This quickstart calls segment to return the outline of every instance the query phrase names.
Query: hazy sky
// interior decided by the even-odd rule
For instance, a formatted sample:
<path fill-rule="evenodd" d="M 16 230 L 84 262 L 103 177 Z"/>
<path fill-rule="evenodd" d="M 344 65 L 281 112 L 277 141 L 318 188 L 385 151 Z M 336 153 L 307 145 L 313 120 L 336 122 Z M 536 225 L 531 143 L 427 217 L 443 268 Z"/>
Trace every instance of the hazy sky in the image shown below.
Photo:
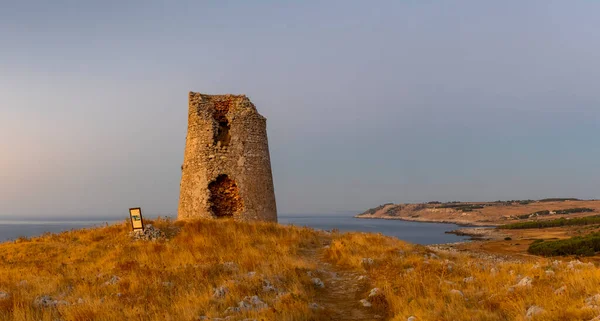
<path fill-rule="evenodd" d="M 69 216 L 127 216 L 127 207 L 142 206 L 147 214 L 176 214 L 186 131 L 188 91 L 247 94 L 268 121 L 268 132 L 279 213 L 328 213 L 369 208 L 384 202 L 521 199 L 564 196 L 597 199 L 600 195 L 600 26 L 599 1 L 416 1 L 99 1 L 1 1 L 0 6 L 0 216 L 42 217 Z"/>

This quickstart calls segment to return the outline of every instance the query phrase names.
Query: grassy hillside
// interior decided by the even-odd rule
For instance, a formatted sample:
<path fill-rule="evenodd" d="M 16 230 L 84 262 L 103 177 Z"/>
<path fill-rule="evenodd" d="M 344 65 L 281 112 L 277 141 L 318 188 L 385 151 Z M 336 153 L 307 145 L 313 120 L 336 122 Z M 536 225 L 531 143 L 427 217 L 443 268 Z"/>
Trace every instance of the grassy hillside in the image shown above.
<path fill-rule="evenodd" d="M 380 234 L 320 232 L 306 228 L 288 227 L 270 223 L 237 223 L 229 221 L 172 222 L 164 219 L 153 222 L 166 236 L 157 241 L 133 241 L 127 223 L 92 229 L 79 230 L 0 244 L 0 320 L 208 320 L 219 317 L 231 320 L 406 320 L 413 315 L 418 320 L 527 320 L 528 312 L 536 320 L 589 320 L 600 314 L 600 271 L 592 265 L 577 262 L 563 263 L 541 258 L 528 262 L 519 262 L 490 257 L 472 257 L 466 254 L 448 252 L 436 253 L 425 247 L 413 245 Z"/>
<path fill-rule="evenodd" d="M 600 201 L 594 200 L 581 200 L 569 198 L 553 198 L 535 201 L 531 200 L 519 200 L 488 202 L 433 202 L 413 204 L 399 204 L 387 203 L 360 213 L 355 217 L 371 219 L 375 218 L 392 219 L 399 219 L 415 221 L 438 222 L 449 222 L 467 225 L 477 225 L 481 226 L 500 225 L 531 219 L 545 219 L 549 220 L 559 218 L 567 215 L 571 217 L 579 217 L 595 215 L 600 211 Z"/>

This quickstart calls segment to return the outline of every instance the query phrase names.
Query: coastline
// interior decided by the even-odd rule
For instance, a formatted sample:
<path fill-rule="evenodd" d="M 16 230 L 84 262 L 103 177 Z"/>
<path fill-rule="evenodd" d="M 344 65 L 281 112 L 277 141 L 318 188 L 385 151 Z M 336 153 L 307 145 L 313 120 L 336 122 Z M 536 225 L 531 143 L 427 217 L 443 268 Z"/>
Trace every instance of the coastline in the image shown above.
<path fill-rule="evenodd" d="M 502 224 L 497 224 L 490 222 L 474 222 L 456 221 L 441 219 L 427 219 L 407 217 L 387 216 L 382 216 L 372 217 L 364 216 L 359 214 L 354 216 L 354 218 L 365 219 L 371 219 L 394 220 L 398 220 L 414 222 L 427 223 L 435 223 L 454 224 L 463 227 L 494 227 L 499 226 Z"/>

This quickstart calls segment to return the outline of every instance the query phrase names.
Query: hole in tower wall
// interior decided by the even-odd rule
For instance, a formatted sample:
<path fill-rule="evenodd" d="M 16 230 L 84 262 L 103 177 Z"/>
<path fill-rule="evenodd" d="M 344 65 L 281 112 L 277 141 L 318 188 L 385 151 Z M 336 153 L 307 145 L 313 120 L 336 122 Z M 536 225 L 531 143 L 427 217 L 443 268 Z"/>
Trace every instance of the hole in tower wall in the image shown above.
<path fill-rule="evenodd" d="M 230 129 L 229 123 L 227 121 L 223 122 L 219 122 L 219 124 L 215 139 L 215 145 L 224 146 L 228 146 L 230 142 L 231 138 L 229 131 Z"/>
<path fill-rule="evenodd" d="M 228 146 L 230 142 L 231 137 L 229 132 L 230 130 L 230 126 L 227 114 L 229 111 L 231 103 L 231 99 L 229 99 L 214 101 L 214 108 L 213 117 L 218 125 L 214 134 L 214 145 L 221 146 Z"/>
<path fill-rule="evenodd" d="M 239 194 L 239 190 L 234 180 L 230 179 L 227 175 L 219 175 L 215 181 L 211 182 L 208 186 L 210 193 L 211 210 L 215 217 L 231 217 L 242 210 L 243 206 L 243 202 Z"/>

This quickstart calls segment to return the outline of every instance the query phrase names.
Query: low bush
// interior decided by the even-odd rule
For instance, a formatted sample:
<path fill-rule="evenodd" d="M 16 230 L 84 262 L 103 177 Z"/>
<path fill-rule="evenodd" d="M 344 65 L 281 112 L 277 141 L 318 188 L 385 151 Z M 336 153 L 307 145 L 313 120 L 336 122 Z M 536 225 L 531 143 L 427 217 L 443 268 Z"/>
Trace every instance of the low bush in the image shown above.
<path fill-rule="evenodd" d="M 552 220 L 524 222 L 514 223 L 503 225 L 498 227 L 498 229 L 523 229 L 544 228 L 566 226 L 574 226 L 585 225 L 600 224 L 600 216 L 588 216 L 590 217 L 575 218 L 569 219 L 561 218 Z"/>
<path fill-rule="evenodd" d="M 544 256 L 563 256 L 570 255 L 591 256 L 595 255 L 595 252 L 600 251 L 600 233 L 594 233 L 583 237 L 574 237 L 566 240 L 548 241 L 546 242 L 538 240 L 530 245 L 528 252 L 532 254 Z"/>
<path fill-rule="evenodd" d="M 590 212 L 594 212 L 594 209 L 588 208 L 568 208 L 570 209 L 557 210 L 553 211 L 557 214 L 564 214 L 579 213 Z"/>
<path fill-rule="evenodd" d="M 580 199 L 574 198 L 545 198 L 547 199 L 542 199 L 538 201 L 541 202 L 554 202 L 571 201 L 580 201 Z"/>

